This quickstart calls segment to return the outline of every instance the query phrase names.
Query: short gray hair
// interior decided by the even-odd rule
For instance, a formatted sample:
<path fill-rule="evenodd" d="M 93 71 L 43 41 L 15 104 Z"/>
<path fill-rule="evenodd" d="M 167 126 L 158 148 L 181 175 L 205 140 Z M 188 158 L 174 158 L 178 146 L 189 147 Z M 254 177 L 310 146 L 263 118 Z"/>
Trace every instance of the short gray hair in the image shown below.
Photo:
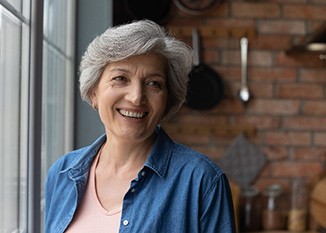
<path fill-rule="evenodd" d="M 190 47 L 183 42 L 172 37 L 164 28 L 149 20 L 141 20 L 107 29 L 104 33 L 98 36 L 91 42 L 82 58 L 80 68 L 80 90 L 82 99 L 91 104 L 91 95 L 92 91 L 97 85 L 104 68 L 108 63 L 122 60 L 133 56 L 145 54 L 153 52 L 162 55 L 166 59 L 168 66 L 167 82 L 168 84 L 168 101 L 165 116 L 166 118 L 176 113 L 184 102 L 186 97 L 187 91 L 188 75 L 191 69 L 192 63 L 192 53 Z"/>

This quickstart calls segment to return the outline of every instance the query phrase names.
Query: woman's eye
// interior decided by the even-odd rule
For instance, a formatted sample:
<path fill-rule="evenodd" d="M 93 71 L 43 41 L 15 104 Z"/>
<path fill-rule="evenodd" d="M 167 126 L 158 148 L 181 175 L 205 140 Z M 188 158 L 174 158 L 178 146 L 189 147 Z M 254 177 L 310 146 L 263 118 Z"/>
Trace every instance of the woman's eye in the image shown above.
<path fill-rule="evenodd" d="M 151 81 L 147 83 L 147 85 L 153 87 L 157 88 L 161 88 L 162 86 L 160 82 L 156 81 Z"/>
<path fill-rule="evenodd" d="M 111 80 L 118 81 L 125 81 L 126 79 L 126 78 L 122 76 L 119 76 L 115 77 Z"/>

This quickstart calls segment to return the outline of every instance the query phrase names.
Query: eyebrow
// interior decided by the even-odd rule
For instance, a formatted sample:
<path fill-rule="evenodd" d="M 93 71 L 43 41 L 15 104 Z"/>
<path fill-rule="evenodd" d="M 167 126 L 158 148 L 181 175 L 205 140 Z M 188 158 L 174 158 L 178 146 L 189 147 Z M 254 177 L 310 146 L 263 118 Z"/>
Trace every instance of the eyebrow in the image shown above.
<path fill-rule="evenodd" d="M 109 70 L 110 72 L 115 71 L 120 71 L 128 73 L 130 73 L 127 69 L 116 67 L 111 68 Z"/>
<path fill-rule="evenodd" d="M 157 72 L 154 71 L 154 72 L 148 74 L 147 76 L 150 77 L 160 77 L 164 79 L 166 79 L 166 75 L 165 73 L 161 73 Z M 111 72 L 118 71 L 128 73 L 129 73 L 131 72 L 127 69 L 118 67 L 114 67 L 108 70 Z"/>

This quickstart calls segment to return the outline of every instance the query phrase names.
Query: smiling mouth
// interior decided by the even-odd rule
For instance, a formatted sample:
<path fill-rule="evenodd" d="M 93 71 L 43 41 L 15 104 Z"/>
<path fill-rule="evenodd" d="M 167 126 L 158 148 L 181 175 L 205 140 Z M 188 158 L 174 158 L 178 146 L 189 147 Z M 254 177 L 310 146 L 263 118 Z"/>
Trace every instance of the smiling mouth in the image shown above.
<path fill-rule="evenodd" d="M 121 109 L 118 109 L 118 111 L 121 115 L 125 117 L 137 119 L 141 119 L 145 117 L 148 113 L 146 112 L 137 112 L 129 111 Z"/>

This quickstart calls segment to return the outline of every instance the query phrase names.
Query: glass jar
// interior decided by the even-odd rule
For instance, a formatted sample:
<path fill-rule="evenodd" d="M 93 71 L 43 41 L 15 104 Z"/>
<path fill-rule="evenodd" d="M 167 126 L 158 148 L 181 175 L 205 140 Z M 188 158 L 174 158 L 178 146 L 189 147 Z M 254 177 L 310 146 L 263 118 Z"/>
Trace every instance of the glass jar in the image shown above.
<path fill-rule="evenodd" d="M 258 231 L 261 230 L 261 203 L 260 192 L 258 188 L 254 187 L 250 187 L 243 189 L 240 194 L 239 209 L 239 226 L 240 232 Z"/>
<path fill-rule="evenodd" d="M 285 223 L 284 204 L 285 204 L 283 195 L 284 191 L 282 186 L 278 184 L 274 184 L 267 187 L 266 188 L 263 194 L 264 194 L 264 205 L 263 209 L 262 220 L 263 230 L 284 230 L 285 228 Z"/>
<path fill-rule="evenodd" d="M 308 193 L 307 186 L 304 179 L 296 179 L 292 181 L 291 197 L 290 202 L 290 208 L 288 218 L 288 230 L 293 231 L 302 231 L 306 230 L 307 219 L 308 197 Z"/>

